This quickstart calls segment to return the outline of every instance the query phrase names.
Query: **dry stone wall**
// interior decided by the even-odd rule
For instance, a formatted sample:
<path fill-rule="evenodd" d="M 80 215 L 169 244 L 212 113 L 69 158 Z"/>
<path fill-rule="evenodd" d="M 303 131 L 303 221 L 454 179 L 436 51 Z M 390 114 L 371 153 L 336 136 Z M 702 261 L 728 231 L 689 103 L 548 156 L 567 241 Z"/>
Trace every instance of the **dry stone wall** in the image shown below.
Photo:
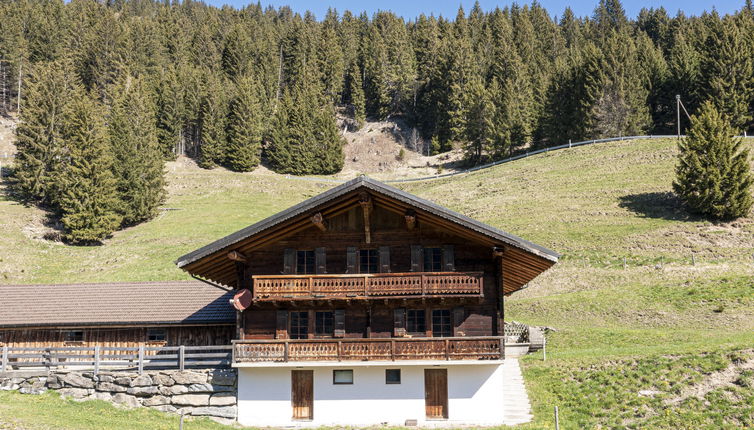
<path fill-rule="evenodd" d="M 146 371 L 142 374 L 117 371 L 100 373 L 71 371 L 69 372 L 57 371 L 47 373 L 9 372 L 0 375 L 0 390 L 16 390 L 25 394 L 40 394 L 53 389 L 63 395 L 82 400 L 94 399 L 108 401 L 128 407 L 148 407 L 162 411 L 195 416 L 204 416 L 224 420 L 235 420 L 237 415 L 237 375 L 235 369 L 209 369 L 185 371 L 172 370 L 160 371 Z"/>

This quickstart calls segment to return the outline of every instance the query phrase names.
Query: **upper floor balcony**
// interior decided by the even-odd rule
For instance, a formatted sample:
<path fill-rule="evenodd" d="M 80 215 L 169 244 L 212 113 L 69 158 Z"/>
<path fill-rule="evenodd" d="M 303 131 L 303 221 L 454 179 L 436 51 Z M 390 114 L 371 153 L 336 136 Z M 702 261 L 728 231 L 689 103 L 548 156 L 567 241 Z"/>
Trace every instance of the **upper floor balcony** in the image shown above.
<path fill-rule="evenodd" d="M 301 275 L 253 275 L 253 300 L 260 301 L 334 299 L 373 299 L 443 297 L 447 296 L 460 297 L 483 297 L 483 272 L 410 272 L 406 273 L 335 274 Z"/>

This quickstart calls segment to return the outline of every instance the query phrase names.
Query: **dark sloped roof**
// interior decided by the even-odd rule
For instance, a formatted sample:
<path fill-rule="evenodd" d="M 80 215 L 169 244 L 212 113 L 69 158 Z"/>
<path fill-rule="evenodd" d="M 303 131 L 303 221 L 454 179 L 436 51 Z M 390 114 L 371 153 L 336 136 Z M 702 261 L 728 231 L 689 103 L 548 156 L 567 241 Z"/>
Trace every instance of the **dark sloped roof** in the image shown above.
<path fill-rule="evenodd" d="M 39 285 L 0 285 L 0 327 L 98 325 L 159 324 L 198 324 L 235 323 L 235 312 L 229 301 L 233 293 L 200 282 L 190 281 L 170 282 L 114 283 Z"/>
<path fill-rule="evenodd" d="M 287 209 L 178 258 L 176 263 L 179 267 L 183 267 L 216 252 L 310 210 L 328 201 L 361 188 L 365 188 L 375 192 L 380 193 L 458 224 L 464 227 L 505 243 L 537 255 L 556 263 L 560 255 L 556 252 L 523 239 L 514 235 L 485 224 L 421 198 L 368 177 L 360 176 L 291 207 Z"/>

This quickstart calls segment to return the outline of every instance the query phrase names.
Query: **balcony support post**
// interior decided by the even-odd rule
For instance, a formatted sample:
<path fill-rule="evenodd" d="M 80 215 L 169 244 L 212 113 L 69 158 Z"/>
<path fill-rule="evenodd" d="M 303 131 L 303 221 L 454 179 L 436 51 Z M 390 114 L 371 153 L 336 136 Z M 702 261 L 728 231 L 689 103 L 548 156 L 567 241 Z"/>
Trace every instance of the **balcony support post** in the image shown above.
<path fill-rule="evenodd" d="M 396 344 L 395 340 L 391 340 L 391 360 L 395 362 Z"/>
<path fill-rule="evenodd" d="M 284 362 L 288 362 L 289 360 L 289 344 L 288 340 L 285 340 L 284 343 Z"/>
<path fill-rule="evenodd" d="M 450 359 L 450 340 L 446 338 L 444 341 L 445 353 L 445 357 L 446 361 L 449 361 Z"/>

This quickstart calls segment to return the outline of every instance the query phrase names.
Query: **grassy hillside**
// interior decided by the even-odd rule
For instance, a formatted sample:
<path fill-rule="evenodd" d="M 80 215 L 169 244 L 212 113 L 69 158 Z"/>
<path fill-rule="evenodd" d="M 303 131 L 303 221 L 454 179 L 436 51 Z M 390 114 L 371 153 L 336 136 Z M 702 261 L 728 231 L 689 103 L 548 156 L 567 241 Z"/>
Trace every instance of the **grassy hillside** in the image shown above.
<path fill-rule="evenodd" d="M 754 426 L 753 396 L 754 346 L 754 220 L 749 218 L 718 225 L 687 215 L 670 191 L 676 151 L 673 139 L 606 143 L 544 154 L 464 176 L 400 186 L 406 190 L 563 253 L 562 262 L 506 301 L 506 318 L 555 328 L 548 341 L 547 362 L 540 353 L 524 358 L 524 370 L 537 418 L 528 428 L 552 428 L 552 406 L 560 406 L 562 428 L 742 428 Z M 289 179 L 263 172 L 248 174 L 200 170 L 182 161 L 168 164 L 169 198 L 159 219 L 118 233 L 102 247 L 71 247 L 39 238 L 45 228 L 43 215 L 38 209 L 24 207 L 8 199 L 0 200 L 0 283 L 69 282 L 181 279 L 185 276 L 171 262 L 182 254 L 333 186 Z"/>

